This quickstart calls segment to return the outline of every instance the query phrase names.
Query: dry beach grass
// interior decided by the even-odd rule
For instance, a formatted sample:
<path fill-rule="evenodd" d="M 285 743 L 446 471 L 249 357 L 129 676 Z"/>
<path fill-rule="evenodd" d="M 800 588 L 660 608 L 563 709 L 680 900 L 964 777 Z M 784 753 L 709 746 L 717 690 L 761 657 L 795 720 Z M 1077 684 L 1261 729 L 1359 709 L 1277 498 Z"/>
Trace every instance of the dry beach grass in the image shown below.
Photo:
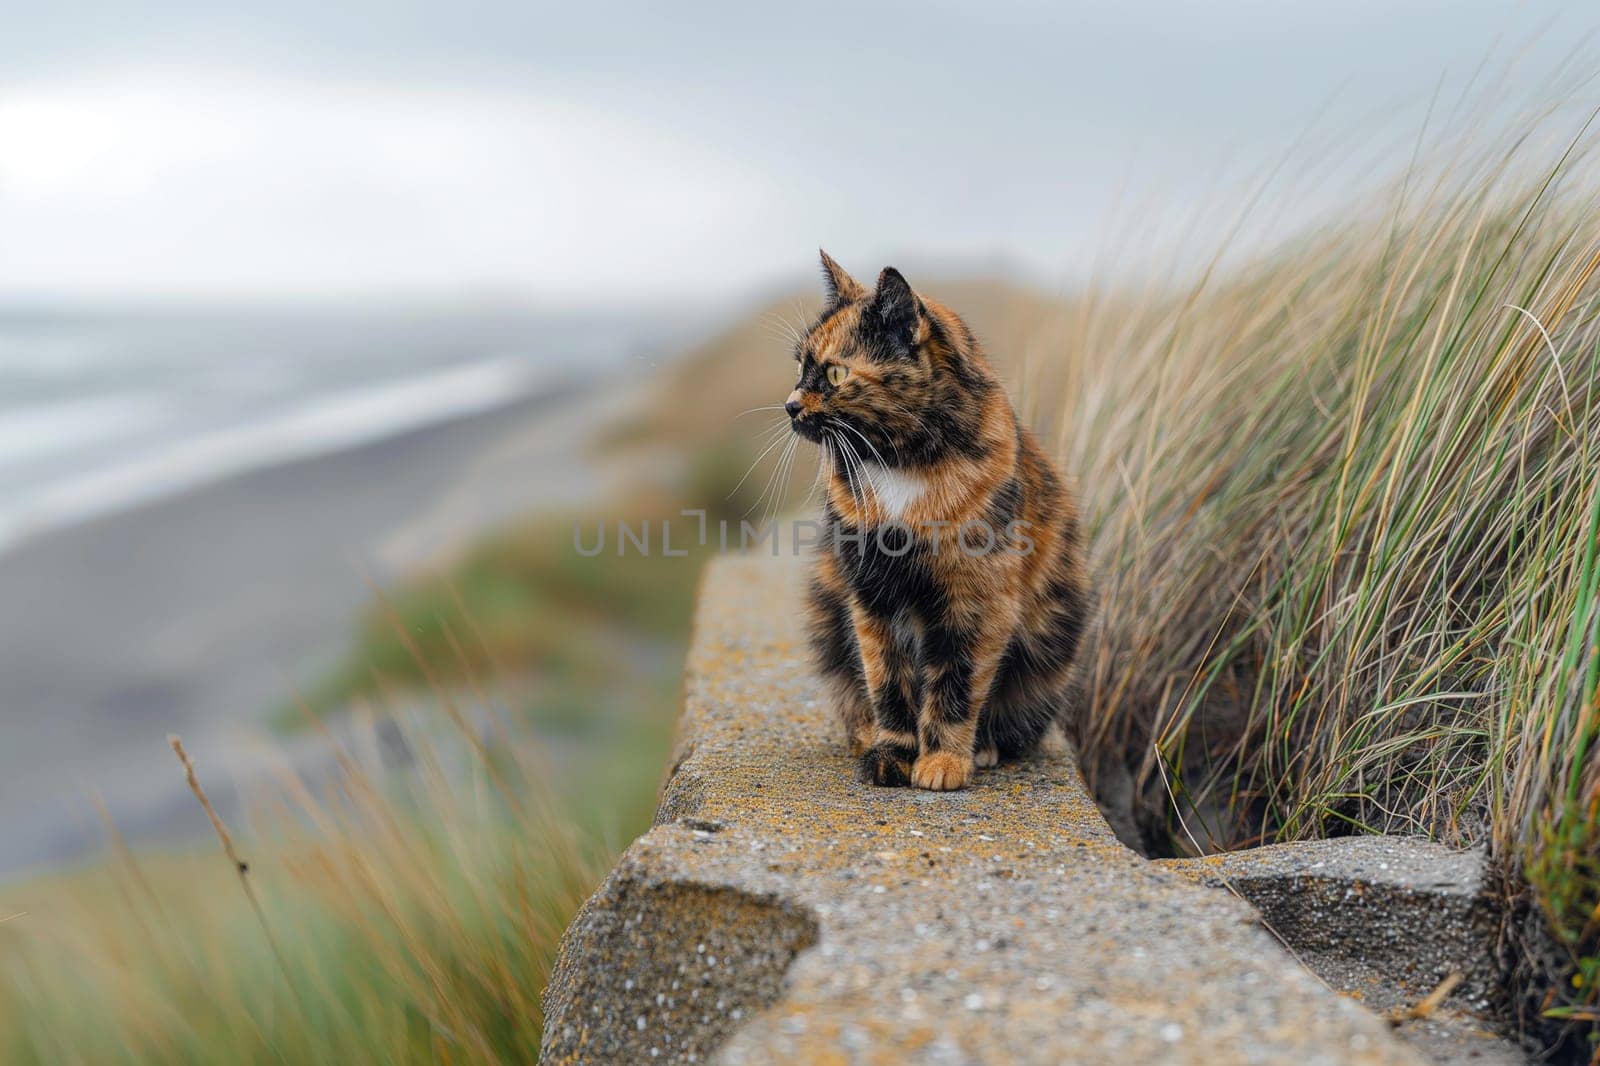
<path fill-rule="evenodd" d="M 1582 142 L 1551 153 L 1518 136 L 1504 148 L 1429 171 L 1420 167 L 1363 209 L 1249 263 L 1141 295 L 1095 290 L 1041 326 L 1015 373 L 1020 396 L 1080 484 L 1101 594 L 1101 635 L 1087 662 L 1080 728 L 1097 791 L 1149 851 L 1188 851 L 1191 832 L 1207 850 L 1355 832 L 1421 833 L 1454 844 L 1488 840 L 1506 883 L 1508 980 L 1523 1024 L 1583 1044 L 1594 1032 L 1600 927 L 1600 708 L 1600 559 L 1600 236 Z"/>

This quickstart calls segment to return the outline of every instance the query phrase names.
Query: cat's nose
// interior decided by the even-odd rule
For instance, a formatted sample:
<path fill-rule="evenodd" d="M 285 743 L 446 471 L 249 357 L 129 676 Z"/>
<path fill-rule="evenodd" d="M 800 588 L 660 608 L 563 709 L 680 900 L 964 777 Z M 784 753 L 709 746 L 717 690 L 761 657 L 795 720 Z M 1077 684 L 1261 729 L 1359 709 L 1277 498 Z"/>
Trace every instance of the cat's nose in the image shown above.
<path fill-rule="evenodd" d="M 792 419 L 799 416 L 803 409 L 801 402 L 797 399 L 791 398 L 784 404 L 784 409 Z"/>

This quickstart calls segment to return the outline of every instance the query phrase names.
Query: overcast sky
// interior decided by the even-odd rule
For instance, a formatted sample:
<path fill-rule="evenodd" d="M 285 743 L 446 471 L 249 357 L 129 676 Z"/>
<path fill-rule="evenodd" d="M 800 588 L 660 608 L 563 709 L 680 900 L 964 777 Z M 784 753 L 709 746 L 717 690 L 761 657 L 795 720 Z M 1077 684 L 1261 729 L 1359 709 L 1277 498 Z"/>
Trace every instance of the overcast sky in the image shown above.
<path fill-rule="evenodd" d="M 1003 264 L 1048 281 L 1072 281 L 1106 239 L 1108 218 L 1195 214 L 1286 153 L 1359 160 L 1365 176 L 1396 160 L 1438 84 L 1457 85 L 1487 60 L 1515 65 L 1512 95 L 1576 52 L 1599 17 L 1574 4 L 1334 0 L 1313 5 L 1261 0 L 1096 5 L 1025 0 L 972 3 L 576 3 L 277 0 L 259 5 L 106 0 L 10 8 L 0 38 L 0 297 L 334 297 L 398 289 L 450 296 L 494 291 L 584 304 L 745 293 L 809 271 L 819 243 L 865 275 L 889 259 Z M 1302 198 L 1307 206 L 1350 191 L 1343 179 Z"/>

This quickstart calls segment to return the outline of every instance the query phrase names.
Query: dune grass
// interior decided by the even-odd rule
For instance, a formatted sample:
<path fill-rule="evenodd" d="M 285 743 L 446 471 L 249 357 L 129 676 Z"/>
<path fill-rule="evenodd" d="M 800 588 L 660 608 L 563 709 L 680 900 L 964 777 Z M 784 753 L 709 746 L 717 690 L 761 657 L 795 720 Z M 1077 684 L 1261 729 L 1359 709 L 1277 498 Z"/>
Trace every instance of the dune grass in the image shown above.
<path fill-rule="evenodd" d="M 539 998 L 560 931 L 609 858 L 536 783 L 546 772 L 527 751 L 462 739 L 460 744 L 418 743 L 419 771 L 393 775 L 348 752 L 334 781 L 316 789 L 285 774 L 285 802 L 294 815 L 240 842 L 249 882 L 263 907 L 257 916 L 229 859 L 212 850 L 169 856 L 138 856 L 119 846 L 113 860 L 6 890 L 0 946 L 0 1058 L 15 1063 L 524 1061 L 538 1045 Z"/>
<path fill-rule="evenodd" d="M 1088 654 L 1080 730 L 1096 792 L 1150 852 L 1179 853 L 1359 832 L 1419 832 L 1453 844 L 1488 843 L 1504 880 L 1511 983 L 1524 1024 L 1576 1046 L 1594 1038 L 1600 925 L 1600 718 L 1596 705 L 1600 663 L 1600 227 L 1577 153 L 1541 155 L 1521 138 L 1509 151 L 1440 169 L 1434 181 L 1415 171 L 1380 200 L 1255 261 L 1167 289 L 1095 291 L 1037 326 L 1012 384 L 1080 485 L 1100 592 L 1100 634 Z"/>

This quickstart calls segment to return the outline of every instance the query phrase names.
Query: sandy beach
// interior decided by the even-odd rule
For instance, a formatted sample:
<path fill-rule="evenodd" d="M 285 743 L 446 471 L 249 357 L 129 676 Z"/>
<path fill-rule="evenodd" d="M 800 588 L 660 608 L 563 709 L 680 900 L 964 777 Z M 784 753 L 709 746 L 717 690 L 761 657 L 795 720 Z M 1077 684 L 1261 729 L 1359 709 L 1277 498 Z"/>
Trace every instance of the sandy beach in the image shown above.
<path fill-rule="evenodd" d="M 225 793 L 242 766 L 240 737 L 254 730 L 258 716 L 340 653 L 369 589 L 522 513 L 597 499 L 606 480 L 587 460 L 587 443 L 627 402 L 608 384 L 571 381 L 473 416 L 450 420 L 337 452 L 242 473 L 190 491 L 24 541 L 0 554 L 0 874 L 81 856 L 105 837 L 92 801 L 98 793 L 124 833 L 139 840 L 203 830 L 200 812 L 191 810 L 164 738 L 180 732 L 216 789 Z"/>

